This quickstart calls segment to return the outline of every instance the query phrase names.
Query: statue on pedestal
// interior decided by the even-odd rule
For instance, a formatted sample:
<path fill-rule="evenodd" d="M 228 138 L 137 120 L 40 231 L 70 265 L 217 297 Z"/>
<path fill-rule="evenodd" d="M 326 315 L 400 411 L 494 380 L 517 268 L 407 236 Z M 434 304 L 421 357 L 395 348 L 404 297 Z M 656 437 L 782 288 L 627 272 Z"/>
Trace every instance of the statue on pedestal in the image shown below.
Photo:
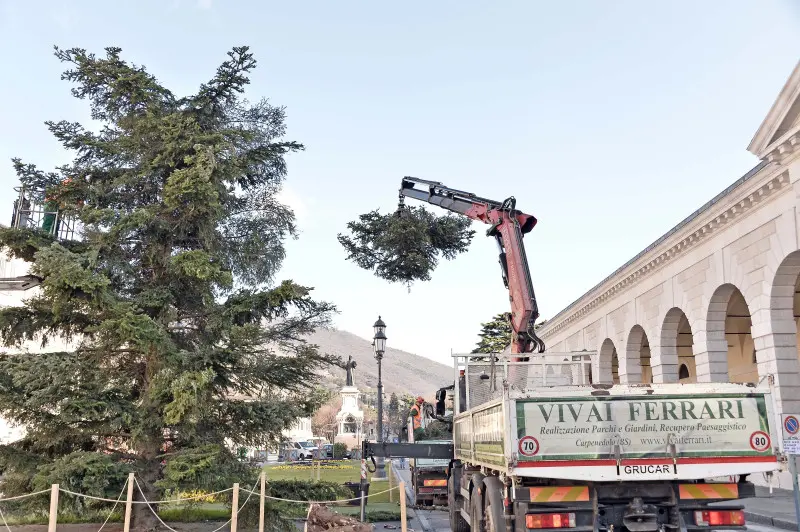
<path fill-rule="evenodd" d="M 342 405 L 336 416 L 338 427 L 338 433 L 335 438 L 335 442 L 345 443 L 349 447 L 358 447 L 361 443 L 364 414 L 363 410 L 359 407 L 359 392 L 355 385 L 354 370 L 357 365 L 352 356 L 348 356 L 347 362 L 340 358 L 335 364 L 346 371 L 346 381 L 340 392 L 342 400 Z"/>
<path fill-rule="evenodd" d="M 350 355 L 347 362 L 341 367 L 346 370 L 346 381 L 345 385 L 349 387 L 354 386 L 354 380 L 353 369 L 357 366 L 356 362 L 352 360 L 352 356 Z"/>

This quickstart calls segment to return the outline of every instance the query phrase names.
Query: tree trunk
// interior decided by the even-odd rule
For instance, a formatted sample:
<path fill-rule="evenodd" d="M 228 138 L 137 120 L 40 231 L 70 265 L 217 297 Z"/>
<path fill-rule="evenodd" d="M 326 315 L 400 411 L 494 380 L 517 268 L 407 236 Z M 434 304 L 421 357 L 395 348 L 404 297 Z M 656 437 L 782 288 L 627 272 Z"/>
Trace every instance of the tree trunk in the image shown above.
<path fill-rule="evenodd" d="M 140 468 L 137 477 L 138 483 L 141 489 L 142 493 L 139 492 L 139 488 L 135 488 L 135 500 L 141 501 L 143 493 L 146 501 L 154 501 L 158 500 L 158 491 L 155 487 L 155 483 L 158 479 L 160 466 L 158 459 L 153 457 L 144 459 L 140 463 Z M 135 504 L 133 508 L 132 517 L 132 530 L 138 532 L 154 532 L 160 530 L 161 526 L 159 521 L 152 511 L 158 512 L 158 505 L 151 503 L 149 506 L 145 504 Z"/>

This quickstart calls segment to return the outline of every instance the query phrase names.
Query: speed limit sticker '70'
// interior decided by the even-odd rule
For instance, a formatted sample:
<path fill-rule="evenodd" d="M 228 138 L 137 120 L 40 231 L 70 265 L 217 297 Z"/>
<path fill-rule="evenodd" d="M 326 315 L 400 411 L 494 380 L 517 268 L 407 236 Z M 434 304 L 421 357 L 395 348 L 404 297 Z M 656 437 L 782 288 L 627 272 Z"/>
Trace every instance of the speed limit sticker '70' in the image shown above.
<path fill-rule="evenodd" d="M 539 450 L 539 443 L 537 439 L 531 436 L 525 436 L 519 440 L 519 445 L 518 445 L 520 454 L 527 456 L 533 456 L 537 454 Z"/>

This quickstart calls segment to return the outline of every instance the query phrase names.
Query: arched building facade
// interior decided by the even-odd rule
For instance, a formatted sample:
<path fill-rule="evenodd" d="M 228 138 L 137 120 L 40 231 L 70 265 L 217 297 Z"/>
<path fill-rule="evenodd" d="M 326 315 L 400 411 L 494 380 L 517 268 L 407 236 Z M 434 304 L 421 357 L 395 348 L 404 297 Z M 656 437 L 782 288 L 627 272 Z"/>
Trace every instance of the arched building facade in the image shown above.
<path fill-rule="evenodd" d="M 539 332 L 551 351 L 587 350 L 595 353 L 592 373 L 596 382 L 648 383 L 673 382 L 732 382 L 755 383 L 774 378 L 779 411 L 800 414 L 800 357 L 798 327 L 800 312 L 800 111 L 800 66 L 799 62 L 747 149 L 761 160 L 759 164 L 630 261 L 548 321 Z"/>

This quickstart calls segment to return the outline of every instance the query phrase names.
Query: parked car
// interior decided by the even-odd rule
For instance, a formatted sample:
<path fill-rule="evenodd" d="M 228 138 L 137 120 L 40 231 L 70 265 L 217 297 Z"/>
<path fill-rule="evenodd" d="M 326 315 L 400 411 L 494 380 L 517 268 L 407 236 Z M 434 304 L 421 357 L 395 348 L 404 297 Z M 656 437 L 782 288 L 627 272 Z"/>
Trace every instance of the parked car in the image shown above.
<path fill-rule="evenodd" d="M 344 456 L 340 457 L 334 457 L 334 444 L 324 444 L 320 456 L 324 459 L 332 459 L 337 458 L 352 459 L 352 453 L 349 449 L 345 451 Z"/>
<path fill-rule="evenodd" d="M 293 447 L 298 451 L 298 460 L 308 460 L 319 457 L 320 451 L 318 447 L 312 442 L 307 441 L 305 442 L 292 442 Z"/>

